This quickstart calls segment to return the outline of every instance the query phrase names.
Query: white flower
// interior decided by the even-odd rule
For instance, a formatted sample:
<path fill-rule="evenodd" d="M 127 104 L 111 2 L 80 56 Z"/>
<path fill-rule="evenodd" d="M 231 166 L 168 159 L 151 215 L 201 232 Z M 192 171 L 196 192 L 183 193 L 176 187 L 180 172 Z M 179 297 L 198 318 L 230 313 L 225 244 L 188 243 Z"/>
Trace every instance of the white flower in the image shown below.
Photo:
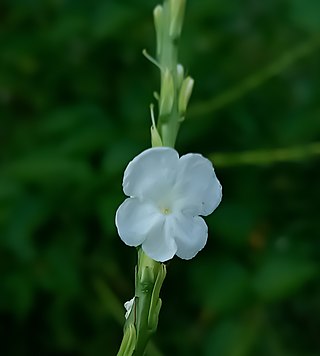
<path fill-rule="evenodd" d="M 123 186 L 124 193 L 130 197 L 121 204 L 116 213 L 116 224 L 120 238 L 129 246 L 142 246 L 143 251 L 152 259 L 161 262 L 171 259 L 175 254 L 179 257 L 185 259 L 191 259 L 206 245 L 208 230 L 206 223 L 199 215 L 206 216 L 212 213 L 220 203 L 222 196 L 222 189 L 210 161 L 199 154 L 188 154 L 179 158 L 177 151 L 167 147 L 157 147 L 145 150 L 129 163 L 124 173 Z"/>
<path fill-rule="evenodd" d="M 135 299 L 135 297 L 132 298 L 132 299 L 124 303 L 124 306 L 126 310 L 125 317 L 127 320 L 129 316 L 133 307 Z"/>

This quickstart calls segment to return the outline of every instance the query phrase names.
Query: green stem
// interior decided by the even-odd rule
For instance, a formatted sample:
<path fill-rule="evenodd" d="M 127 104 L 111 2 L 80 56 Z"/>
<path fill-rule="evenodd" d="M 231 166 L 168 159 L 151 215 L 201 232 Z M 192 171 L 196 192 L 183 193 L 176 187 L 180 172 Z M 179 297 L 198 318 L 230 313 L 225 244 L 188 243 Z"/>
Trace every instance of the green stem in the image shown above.
<path fill-rule="evenodd" d="M 296 146 L 282 148 L 263 150 L 252 150 L 234 153 L 215 153 L 209 156 L 216 166 L 223 167 L 234 167 L 244 165 L 269 165 L 281 162 L 294 162 L 315 157 L 320 155 L 320 142 L 315 142 L 307 144 Z"/>
<path fill-rule="evenodd" d="M 138 257 L 138 264 L 136 272 L 136 285 L 135 312 L 137 336 L 136 345 L 134 355 L 141 356 L 144 354 L 147 345 L 150 338 L 155 332 L 157 328 L 159 314 L 161 306 L 161 300 L 159 297 L 160 290 L 166 274 L 166 268 L 164 264 L 155 261 L 150 258 L 139 248 Z"/>
<path fill-rule="evenodd" d="M 124 327 L 124 336 L 117 356 L 143 356 L 151 336 L 154 334 L 157 328 L 159 314 L 162 302 L 159 296 L 162 285 L 166 275 L 166 269 L 165 265 L 150 258 L 139 247 L 138 252 L 138 262 L 136 267 L 135 284 L 135 293 L 134 304 Z"/>
<path fill-rule="evenodd" d="M 178 53 L 178 42 L 180 33 L 170 33 L 170 25 L 173 21 L 172 16 L 173 15 L 170 6 L 170 1 L 165 1 L 163 5 L 162 20 L 162 27 L 157 30 L 162 32 L 157 37 L 160 42 L 157 47 L 158 48 L 157 59 L 161 69 L 161 80 L 160 103 L 161 101 L 161 95 L 166 95 L 166 90 L 167 82 L 166 71 L 170 72 L 173 84 L 173 90 L 171 94 L 173 103 L 170 112 L 164 112 L 159 107 L 158 120 L 158 129 L 161 135 L 163 144 L 165 146 L 174 147 L 180 123 L 180 116 L 178 106 L 178 101 L 180 86 L 177 79 Z M 184 1 L 177 0 L 176 3 L 180 2 L 180 5 L 183 9 L 185 5 Z M 182 23 L 183 17 L 180 20 Z"/>

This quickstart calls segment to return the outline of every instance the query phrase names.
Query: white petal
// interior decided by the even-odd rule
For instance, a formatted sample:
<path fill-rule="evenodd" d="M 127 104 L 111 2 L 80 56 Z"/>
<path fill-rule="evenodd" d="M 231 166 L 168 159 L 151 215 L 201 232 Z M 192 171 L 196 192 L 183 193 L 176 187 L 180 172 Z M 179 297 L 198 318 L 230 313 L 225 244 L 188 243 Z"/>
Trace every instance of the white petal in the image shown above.
<path fill-rule="evenodd" d="M 129 316 L 133 307 L 135 299 L 135 297 L 132 298 L 132 299 L 124 303 L 124 306 L 126 310 L 125 317 L 127 320 Z"/>
<path fill-rule="evenodd" d="M 175 197 L 177 197 L 177 205 L 179 209 L 188 214 L 206 216 L 212 213 L 219 204 L 222 197 L 222 188 L 216 176 L 211 162 L 199 154 L 188 154 L 181 157 L 179 161 L 179 166 L 175 188 Z"/>
<path fill-rule="evenodd" d="M 151 148 L 144 151 L 133 159 L 128 165 L 124 173 L 123 186 L 124 193 L 128 196 L 151 199 L 152 200 L 157 199 L 168 192 L 174 183 L 178 166 L 179 158 L 178 154 L 174 149 L 167 147 L 157 147 L 155 148 Z"/>
<path fill-rule="evenodd" d="M 143 251 L 151 258 L 159 262 L 164 262 L 173 258 L 177 250 L 177 246 L 173 237 L 173 231 L 171 230 L 171 226 L 167 222 L 168 218 L 164 218 L 161 224 L 158 223 L 152 231 L 151 230 L 146 239 L 143 243 L 142 246 Z"/>
<path fill-rule="evenodd" d="M 174 225 L 174 238 L 176 242 L 177 246 L 177 250 L 176 255 L 183 259 L 190 259 L 194 257 L 199 251 L 203 249 L 207 241 L 208 232 L 208 228 L 205 222 L 201 217 L 197 216 L 193 217 L 191 216 L 189 217 L 182 214 L 176 214 L 171 216 L 171 224 Z"/>
<path fill-rule="evenodd" d="M 136 198 L 128 198 L 121 204 L 116 213 L 115 221 L 118 231 L 120 237 L 127 245 L 132 246 L 137 246 L 141 244 L 145 239 L 147 235 L 152 229 L 159 219 L 162 219 L 162 215 L 156 207 L 150 203 L 146 202 L 142 202 Z"/>

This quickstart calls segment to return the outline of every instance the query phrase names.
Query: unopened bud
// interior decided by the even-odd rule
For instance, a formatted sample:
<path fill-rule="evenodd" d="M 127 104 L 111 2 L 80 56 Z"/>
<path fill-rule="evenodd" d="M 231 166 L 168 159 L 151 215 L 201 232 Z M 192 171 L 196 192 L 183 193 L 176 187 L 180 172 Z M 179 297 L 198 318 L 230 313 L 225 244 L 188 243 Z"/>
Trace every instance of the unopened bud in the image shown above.
<path fill-rule="evenodd" d="M 170 0 L 170 22 L 169 35 L 173 38 L 177 38 L 180 36 L 183 23 L 184 14 L 185 8 L 185 0 Z"/>
<path fill-rule="evenodd" d="M 172 110 L 174 99 L 174 85 L 172 76 L 169 70 L 167 69 L 166 69 L 162 77 L 161 89 L 159 105 L 159 111 L 160 115 L 169 115 Z"/>
<path fill-rule="evenodd" d="M 152 147 L 162 147 L 163 145 L 161 137 L 156 127 L 155 126 L 151 126 L 151 141 Z"/>
<path fill-rule="evenodd" d="M 184 77 L 184 67 L 180 64 L 178 64 L 177 67 L 177 80 L 178 88 L 180 88 L 182 84 Z"/>
<path fill-rule="evenodd" d="M 157 5 L 154 9 L 153 13 L 154 19 L 154 23 L 156 34 L 157 51 L 157 55 L 160 55 L 161 51 L 161 42 L 163 22 L 163 8 L 161 5 Z"/>
<path fill-rule="evenodd" d="M 162 147 L 163 145 L 161 137 L 157 129 L 155 120 L 154 111 L 154 105 L 152 104 L 150 104 L 150 111 L 152 124 L 151 129 L 151 139 L 152 147 Z"/>
<path fill-rule="evenodd" d="M 180 90 L 179 96 L 178 107 L 179 113 L 183 116 L 184 116 L 188 105 L 189 100 L 191 96 L 194 84 L 194 80 L 190 77 L 188 77 L 184 79 Z"/>

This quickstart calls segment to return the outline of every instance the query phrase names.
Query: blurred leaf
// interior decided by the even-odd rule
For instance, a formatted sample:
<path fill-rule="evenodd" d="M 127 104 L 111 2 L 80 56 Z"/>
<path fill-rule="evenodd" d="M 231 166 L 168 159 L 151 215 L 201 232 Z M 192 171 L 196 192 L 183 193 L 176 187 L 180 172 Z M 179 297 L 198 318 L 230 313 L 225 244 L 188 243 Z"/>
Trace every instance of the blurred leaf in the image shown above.
<path fill-rule="evenodd" d="M 21 194 L 21 186 L 15 181 L 10 180 L 0 176 L 0 202 L 15 198 L 20 192 Z"/>
<path fill-rule="evenodd" d="M 70 159 L 50 153 L 48 154 L 35 154 L 10 163 L 5 169 L 5 174 L 8 176 L 20 181 L 36 183 L 41 185 L 50 184 L 57 182 L 68 183 L 82 183 L 86 181 L 89 181 L 92 176 L 91 170 L 87 163 L 79 160 Z"/>
<path fill-rule="evenodd" d="M 248 356 L 253 354 L 252 352 L 260 332 L 261 317 L 259 311 L 258 312 L 254 312 L 248 316 L 240 318 L 226 319 L 219 323 L 213 330 L 207 341 L 205 355 L 209 356 L 213 355 L 226 356 Z"/>
<path fill-rule="evenodd" d="M 103 161 L 103 170 L 107 175 L 112 176 L 116 174 L 122 174 L 130 160 L 132 160 L 137 153 L 142 150 L 140 146 L 132 142 L 128 142 L 123 140 L 120 140 L 110 147 L 106 152 Z M 120 183 L 121 185 L 121 180 Z"/>
<path fill-rule="evenodd" d="M 252 210 L 249 206 L 237 204 L 238 203 L 231 203 L 224 201 L 219 208 L 215 213 L 214 218 L 214 223 L 213 227 L 216 231 L 216 235 L 224 241 L 236 246 L 247 245 L 249 240 L 250 233 L 253 229 L 256 221 L 256 212 Z"/>
<path fill-rule="evenodd" d="M 319 267 L 313 262 L 306 259 L 293 256 L 276 256 L 270 255 L 260 267 L 257 271 L 254 277 L 254 287 L 260 298 L 267 301 L 275 301 L 279 299 L 285 298 L 291 295 L 316 275 L 319 271 Z"/>
<path fill-rule="evenodd" d="M 62 107 L 52 112 L 48 115 L 43 118 L 39 123 L 39 128 L 38 130 L 41 135 L 56 135 L 61 134 L 63 135 L 72 134 L 73 130 L 77 130 L 80 128 L 86 128 L 91 126 L 95 126 L 102 123 L 103 121 L 110 126 L 110 122 L 107 122 L 102 111 L 98 107 L 90 105 L 78 104 L 78 105 L 66 107 Z"/>
<path fill-rule="evenodd" d="M 68 299 L 78 293 L 80 288 L 79 274 L 77 262 L 77 250 L 71 251 L 71 250 L 67 243 L 59 243 L 61 244 L 54 243 L 47 251 L 43 253 L 39 262 L 38 269 L 39 280 L 41 281 L 42 286 L 46 289 L 58 292 L 60 296 Z"/>
<path fill-rule="evenodd" d="M 127 25 L 129 21 L 133 19 L 137 16 L 137 12 L 135 7 L 129 6 L 125 4 L 116 2 L 102 2 L 99 7 L 98 7 L 93 19 L 92 30 L 94 37 L 101 39 L 109 36 L 115 33 L 120 30 L 123 30 L 125 25 Z"/>
<path fill-rule="evenodd" d="M 279 140 L 287 145 L 297 142 L 306 142 L 315 141 L 318 137 L 317 133 L 319 132 L 320 128 L 320 124 L 318 118 L 320 114 L 319 108 L 317 110 L 309 112 L 297 113 L 288 117 L 283 119 L 282 121 L 278 123 L 279 127 Z"/>
<path fill-rule="evenodd" d="M 248 296 L 249 288 L 249 277 L 247 271 L 240 265 L 235 262 L 228 259 L 222 260 L 220 260 L 204 263 L 194 266 L 192 272 L 193 288 L 195 296 L 198 296 L 201 305 L 211 309 L 216 313 L 220 314 L 240 306 L 245 303 Z"/>
<path fill-rule="evenodd" d="M 69 138 L 65 140 L 57 147 L 57 151 L 61 154 L 69 155 L 73 154 L 84 156 L 88 154 L 96 152 L 100 150 L 106 146 L 106 138 L 110 132 L 106 127 L 88 127 L 87 129 L 79 130 L 72 134 Z"/>
<path fill-rule="evenodd" d="M 0 299 L 0 308 L 10 312 L 19 319 L 24 319 L 32 307 L 34 300 L 35 285 L 34 281 L 31 277 L 27 268 L 21 268 L 22 266 L 18 266 L 22 269 L 17 271 L 8 273 L 2 280 L 1 294 Z"/>
<path fill-rule="evenodd" d="M 307 1 L 299 0 L 290 0 L 291 11 L 291 15 L 294 21 L 304 29 L 310 31 L 319 33 L 320 29 L 320 25 L 319 18 L 318 14 L 320 13 L 320 2 L 317 0 L 311 0 Z"/>
<path fill-rule="evenodd" d="M 107 197 L 102 197 L 97 203 L 97 207 L 100 223 L 103 229 L 107 236 L 113 236 L 116 230 L 115 223 L 115 214 L 118 207 L 125 197 L 120 195 L 115 192 L 109 192 Z M 121 188 L 118 188 L 119 193 Z"/>
<path fill-rule="evenodd" d="M 50 211 L 50 205 L 46 203 L 43 199 L 39 199 L 31 196 L 25 195 L 18 200 L 8 219 L 6 227 L 4 228 L 4 232 L 2 237 L 4 246 L 16 255 L 22 262 L 34 258 L 36 252 L 36 248 L 34 243 L 33 236 Z"/>

